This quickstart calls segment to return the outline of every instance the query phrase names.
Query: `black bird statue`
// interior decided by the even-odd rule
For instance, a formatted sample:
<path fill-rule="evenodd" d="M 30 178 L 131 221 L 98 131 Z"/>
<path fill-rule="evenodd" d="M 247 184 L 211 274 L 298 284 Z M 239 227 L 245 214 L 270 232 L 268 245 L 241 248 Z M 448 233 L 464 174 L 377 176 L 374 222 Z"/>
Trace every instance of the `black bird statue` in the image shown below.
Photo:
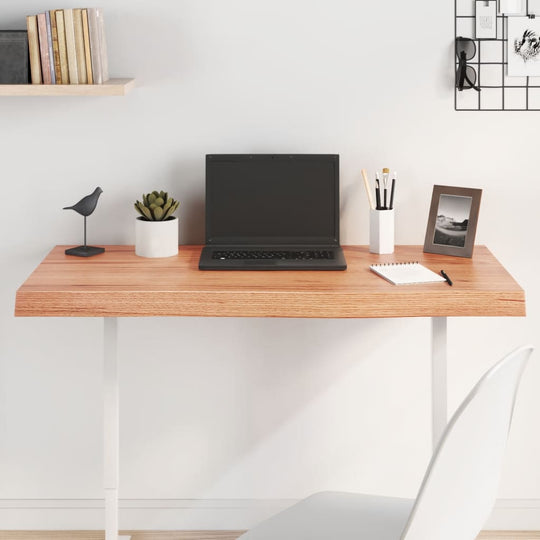
<path fill-rule="evenodd" d="M 62 209 L 72 209 L 84 217 L 84 245 L 83 245 L 65 250 L 65 254 L 82 257 L 90 257 L 104 252 L 106 250 L 103 247 L 87 246 L 86 241 L 86 218 L 93 213 L 97 205 L 98 200 L 103 190 L 99 187 L 97 187 L 92 194 L 85 196 L 78 202 L 72 206 L 65 207 Z"/>

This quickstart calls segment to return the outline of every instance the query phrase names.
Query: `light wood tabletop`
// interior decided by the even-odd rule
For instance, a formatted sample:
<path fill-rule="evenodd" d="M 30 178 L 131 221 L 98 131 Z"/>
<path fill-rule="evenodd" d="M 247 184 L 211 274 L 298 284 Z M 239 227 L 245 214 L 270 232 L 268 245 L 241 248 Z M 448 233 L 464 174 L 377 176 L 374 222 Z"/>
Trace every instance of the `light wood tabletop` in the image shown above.
<path fill-rule="evenodd" d="M 160 316 L 257 317 L 350 318 L 498 316 L 525 316 L 525 295 L 523 290 L 485 246 L 476 246 L 472 259 L 424 253 L 421 246 L 397 246 L 393 255 L 371 255 L 367 246 L 346 246 L 344 250 L 348 266 L 347 271 L 199 271 L 198 266 L 201 246 L 181 246 L 177 256 L 159 259 L 142 258 L 135 255 L 133 246 L 105 246 L 105 253 L 88 259 L 66 256 L 64 252 L 67 246 L 56 246 L 17 291 L 15 315 L 41 317 L 137 317 Z M 449 286 L 446 282 L 395 286 L 368 270 L 371 263 L 418 261 L 437 273 L 444 268 L 455 285 Z"/>

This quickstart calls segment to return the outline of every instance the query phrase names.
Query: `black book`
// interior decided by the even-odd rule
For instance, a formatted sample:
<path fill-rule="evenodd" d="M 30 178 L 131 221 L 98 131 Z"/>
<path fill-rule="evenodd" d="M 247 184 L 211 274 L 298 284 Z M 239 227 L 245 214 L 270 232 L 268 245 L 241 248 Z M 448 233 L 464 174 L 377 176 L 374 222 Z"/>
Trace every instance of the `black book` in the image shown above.
<path fill-rule="evenodd" d="M 29 84 L 29 62 L 28 39 L 26 30 L 0 30 L 0 84 Z"/>

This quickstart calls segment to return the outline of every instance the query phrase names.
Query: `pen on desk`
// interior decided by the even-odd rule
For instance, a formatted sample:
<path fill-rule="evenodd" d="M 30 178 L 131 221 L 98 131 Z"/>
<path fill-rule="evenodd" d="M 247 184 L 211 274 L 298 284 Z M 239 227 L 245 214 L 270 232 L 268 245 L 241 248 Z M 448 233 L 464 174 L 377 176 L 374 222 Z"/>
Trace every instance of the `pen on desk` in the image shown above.
<path fill-rule="evenodd" d="M 395 185 L 397 176 L 397 172 L 394 172 L 393 179 L 392 178 L 391 193 L 390 198 L 389 209 L 392 210 L 393 208 L 394 195 L 395 189 Z"/>
<path fill-rule="evenodd" d="M 443 278 L 447 281 L 448 285 L 452 286 L 453 284 L 452 280 L 450 278 L 443 269 L 440 272 Z"/>
<path fill-rule="evenodd" d="M 376 176 L 376 208 L 377 210 L 381 210 L 380 189 L 380 185 L 379 174 L 377 171 Z"/>
<path fill-rule="evenodd" d="M 363 177 L 364 183 L 368 198 L 369 204 L 371 209 L 375 208 L 372 195 L 370 188 L 366 170 L 362 168 L 361 173 Z"/>

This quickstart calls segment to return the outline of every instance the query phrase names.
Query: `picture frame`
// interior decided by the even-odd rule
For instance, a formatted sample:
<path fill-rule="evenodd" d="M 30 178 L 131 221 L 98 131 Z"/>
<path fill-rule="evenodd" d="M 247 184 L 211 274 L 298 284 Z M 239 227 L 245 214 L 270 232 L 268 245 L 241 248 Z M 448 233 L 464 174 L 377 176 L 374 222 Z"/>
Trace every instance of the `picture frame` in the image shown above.
<path fill-rule="evenodd" d="M 472 257 L 476 232 L 482 193 L 481 189 L 459 187 L 453 186 L 434 185 L 424 245 L 424 252 L 463 257 Z"/>
<path fill-rule="evenodd" d="M 511 77 L 540 76 L 540 50 L 537 45 L 540 40 L 540 19 L 525 17 L 508 17 L 507 30 L 508 37 L 507 42 L 507 75 Z"/>

